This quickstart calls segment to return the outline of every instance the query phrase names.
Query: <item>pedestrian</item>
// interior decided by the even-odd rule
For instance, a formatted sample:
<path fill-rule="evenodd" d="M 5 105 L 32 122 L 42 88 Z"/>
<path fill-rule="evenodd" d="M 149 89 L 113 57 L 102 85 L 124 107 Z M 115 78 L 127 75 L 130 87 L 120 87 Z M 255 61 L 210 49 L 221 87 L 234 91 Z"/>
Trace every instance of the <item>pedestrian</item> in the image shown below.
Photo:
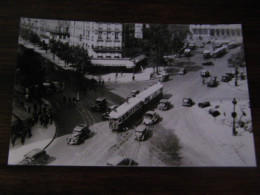
<path fill-rule="evenodd" d="M 103 87 L 105 83 L 103 79 L 102 81 L 102 85 Z"/>
<path fill-rule="evenodd" d="M 134 82 L 135 78 L 135 75 L 133 74 L 132 79 Z"/>

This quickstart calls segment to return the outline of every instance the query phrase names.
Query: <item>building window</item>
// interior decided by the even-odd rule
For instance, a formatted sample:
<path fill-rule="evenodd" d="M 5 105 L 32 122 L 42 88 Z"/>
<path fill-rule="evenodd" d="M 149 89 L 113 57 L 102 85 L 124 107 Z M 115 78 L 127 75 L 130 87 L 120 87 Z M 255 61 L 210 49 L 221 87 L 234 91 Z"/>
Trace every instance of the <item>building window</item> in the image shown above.
<path fill-rule="evenodd" d="M 107 39 L 110 39 L 111 36 L 109 35 L 112 33 L 107 33 Z"/>
<path fill-rule="evenodd" d="M 98 39 L 102 39 L 102 32 L 98 32 Z"/>
<path fill-rule="evenodd" d="M 117 31 L 115 34 L 115 39 L 118 40 L 119 38 L 119 33 Z"/>
<path fill-rule="evenodd" d="M 228 35 L 229 37 L 230 33 L 230 29 L 226 29 L 226 35 Z"/>
<path fill-rule="evenodd" d="M 221 29 L 221 34 L 224 35 L 225 35 L 225 33 L 224 29 Z"/>

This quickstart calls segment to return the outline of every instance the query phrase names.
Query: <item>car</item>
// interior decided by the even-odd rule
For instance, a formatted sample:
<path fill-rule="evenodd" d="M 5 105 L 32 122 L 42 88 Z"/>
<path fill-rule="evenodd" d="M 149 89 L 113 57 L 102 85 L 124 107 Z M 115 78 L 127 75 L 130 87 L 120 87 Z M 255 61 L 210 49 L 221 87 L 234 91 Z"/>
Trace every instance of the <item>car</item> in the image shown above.
<path fill-rule="evenodd" d="M 187 73 L 185 72 L 187 72 L 185 68 L 181 68 L 178 72 L 179 75 L 183 75 Z"/>
<path fill-rule="evenodd" d="M 126 158 L 120 155 L 117 155 L 113 157 L 107 161 L 107 166 L 129 166 L 138 165 L 138 163 L 137 163 L 133 160 L 129 158 Z"/>
<path fill-rule="evenodd" d="M 23 160 L 19 165 L 41 165 L 46 164 L 49 158 L 49 156 L 46 152 L 45 150 L 40 149 L 36 148 L 25 154 Z"/>
<path fill-rule="evenodd" d="M 214 108 L 210 108 L 209 110 L 209 114 L 210 114 L 214 117 L 215 117 L 220 115 L 220 112 Z"/>
<path fill-rule="evenodd" d="M 112 105 L 108 107 L 106 112 L 102 114 L 102 118 L 105 120 L 109 120 L 109 116 L 110 112 L 111 112 L 117 108 L 119 106 L 115 105 Z"/>
<path fill-rule="evenodd" d="M 64 89 L 64 83 L 56 81 L 52 81 L 51 83 L 54 90 L 54 91 L 59 92 L 63 91 Z"/>
<path fill-rule="evenodd" d="M 100 97 L 96 99 L 95 103 L 96 104 L 92 106 L 91 109 L 93 111 L 105 111 L 107 108 L 107 102 L 105 97 Z"/>
<path fill-rule="evenodd" d="M 206 64 L 206 66 L 210 65 L 214 65 L 214 63 L 210 61 L 207 62 L 205 62 L 201 64 L 205 66 Z"/>
<path fill-rule="evenodd" d="M 210 75 L 209 71 L 207 70 L 202 70 L 200 73 L 201 77 L 209 77 Z"/>
<path fill-rule="evenodd" d="M 146 139 L 148 132 L 147 127 L 145 125 L 141 125 L 135 128 L 135 140 L 140 141 L 144 141 Z"/>
<path fill-rule="evenodd" d="M 229 82 L 232 78 L 232 77 L 225 75 L 223 77 L 222 75 L 221 81 L 224 82 Z"/>
<path fill-rule="evenodd" d="M 47 81 L 46 81 L 42 83 L 41 88 L 41 92 L 44 94 L 48 95 L 53 93 L 54 91 L 53 87 L 51 82 Z"/>
<path fill-rule="evenodd" d="M 143 123 L 146 125 L 151 125 L 155 124 L 158 120 L 159 119 L 159 115 L 154 111 L 147 111 L 144 115 L 144 119 Z"/>
<path fill-rule="evenodd" d="M 208 101 L 204 101 L 206 102 L 202 102 L 198 103 L 198 105 L 200 108 L 204 108 L 210 106 L 210 102 Z"/>
<path fill-rule="evenodd" d="M 80 144 L 89 136 L 90 132 L 90 131 L 87 125 L 83 124 L 79 124 L 73 129 L 72 134 L 71 136 L 66 138 L 67 143 L 71 145 L 75 145 Z"/>
<path fill-rule="evenodd" d="M 205 50 L 204 49 L 203 54 L 204 59 L 211 58 L 211 51 L 209 50 Z"/>
<path fill-rule="evenodd" d="M 209 87 L 217 87 L 217 83 L 218 85 L 217 81 L 217 77 L 215 75 L 214 77 L 210 77 L 208 82 L 207 85 Z"/>
<path fill-rule="evenodd" d="M 232 73 L 225 73 L 225 76 L 228 76 L 230 79 L 234 78 L 235 75 Z"/>
<path fill-rule="evenodd" d="M 169 74 L 167 73 L 162 73 L 159 77 L 159 81 L 162 82 L 170 80 L 169 79 Z"/>
<path fill-rule="evenodd" d="M 138 90 L 132 90 L 131 92 L 131 96 L 134 97 L 141 92 Z"/>
<path fill-rule="evenodd" d="M 191 98 L 183 98 L 183 102 L 182 105 L 184 106 L 191 107 L 193 104 L 193 102 Z"/>
<path fill-rule="evenodd" d="M 159 104 L 158 107 L 159 110 L 168 110 L 170 108 L 171 104 L 167 99 L 161 99 Z"/>
<path fill-rule="evenodd" d="M 190 57 L 191 55 L 191 49 L 186 49 L 184 50 L 184 54 L 186 57 Z"/>
<path fill-rule="evenodd" d="M 189 47 L 188 45 L 189 49 L 193 50 L 196 49 L 196 44 L 194 43 L 189 43 Z"/>

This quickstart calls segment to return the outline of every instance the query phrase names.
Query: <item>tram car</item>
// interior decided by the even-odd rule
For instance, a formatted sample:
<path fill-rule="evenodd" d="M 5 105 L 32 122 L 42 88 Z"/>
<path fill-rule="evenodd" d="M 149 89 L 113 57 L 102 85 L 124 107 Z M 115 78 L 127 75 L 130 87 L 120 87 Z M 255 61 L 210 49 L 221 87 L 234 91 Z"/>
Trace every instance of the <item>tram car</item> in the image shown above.
<path fill-rule="evenodd" d="M 116 109 L 112 111 L 109 115 L 109 128 L 114 131 L 120 131 L 130 127 L 134 125 L 137 120 L 148 110 L 149 110 L 149 107 L 157 101 L 162 98 L 163 94 L 163 85 L 160 83 L 156 83 L 158 84 L 153 85 L 141 92 L 135 97 L 130 98 Z"/>

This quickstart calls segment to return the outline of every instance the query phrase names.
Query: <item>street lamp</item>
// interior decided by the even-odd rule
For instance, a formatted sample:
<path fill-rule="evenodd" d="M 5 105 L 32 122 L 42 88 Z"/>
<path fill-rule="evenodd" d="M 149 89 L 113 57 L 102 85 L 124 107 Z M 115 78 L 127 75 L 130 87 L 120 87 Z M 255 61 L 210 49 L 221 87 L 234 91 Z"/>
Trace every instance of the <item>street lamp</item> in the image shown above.
<path fill-rule="evenodd" d="M 235 107 L 237 103 L 236 99 L 234 98 L 232 102 L 233 104 L 233 111 L 231 115 L 233 119 L 233 127 L 232 128 L 233 132 L 233 136 L 236 136 L 237 134 L 236 128 L 235 125 L 235 119 L 237 115 L 237 113 L 235 111 Z"/>
<path fill-rule="evenodd" d="M 235 86 L 238 86 L 237 79 L 238 81 L 238 69 L 236 65 L 235 68 Z"/>

